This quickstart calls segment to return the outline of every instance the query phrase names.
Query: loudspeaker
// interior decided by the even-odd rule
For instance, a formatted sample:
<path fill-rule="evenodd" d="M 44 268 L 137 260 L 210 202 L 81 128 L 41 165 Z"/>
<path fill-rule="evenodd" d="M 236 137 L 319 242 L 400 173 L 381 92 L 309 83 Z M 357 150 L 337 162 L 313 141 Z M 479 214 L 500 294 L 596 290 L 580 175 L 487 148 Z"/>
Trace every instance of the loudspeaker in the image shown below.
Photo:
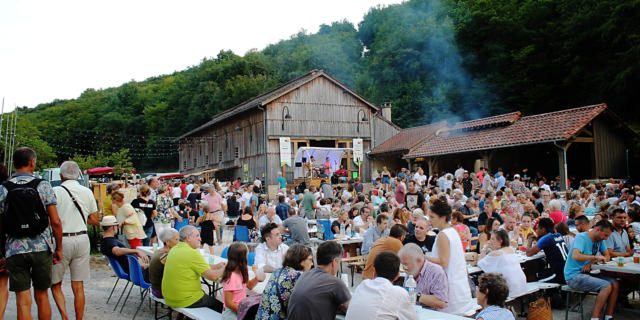
<path fill-rule="evenodd" d="M 302 162 L 304 162 L 302 163 L 307 162 L 307 158 L 306 157 L 302 157 Z"/>
<path fill-rule="evenodd" d="M 295 167 L 302 167 L 303 166 L 302 162 L 295 162 Z"/>

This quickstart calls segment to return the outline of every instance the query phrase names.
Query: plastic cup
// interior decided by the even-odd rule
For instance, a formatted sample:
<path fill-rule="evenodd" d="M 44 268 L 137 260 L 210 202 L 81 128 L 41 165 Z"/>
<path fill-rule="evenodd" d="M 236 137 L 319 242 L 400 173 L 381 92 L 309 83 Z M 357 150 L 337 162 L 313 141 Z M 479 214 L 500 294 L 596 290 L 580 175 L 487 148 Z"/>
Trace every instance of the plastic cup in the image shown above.
<path fill-rule="evenodd" d="M 617 261 L 618 267 L 624 267 L 624 258 L 622 257 L 618 257 Z"/>
<path fill-rule="evenodd" d="M 633 260 L 635 264 L 639 264 L 640 262 L 640 256 L 637 255 L 633 257 Z"/>
<path fill-rule="evenodd" d="M 256 277 L 259 281 L 264 281 L 266 277 L 265 273 L 264 272 L 263 268 L 258 268 L 255 273 Z"/>

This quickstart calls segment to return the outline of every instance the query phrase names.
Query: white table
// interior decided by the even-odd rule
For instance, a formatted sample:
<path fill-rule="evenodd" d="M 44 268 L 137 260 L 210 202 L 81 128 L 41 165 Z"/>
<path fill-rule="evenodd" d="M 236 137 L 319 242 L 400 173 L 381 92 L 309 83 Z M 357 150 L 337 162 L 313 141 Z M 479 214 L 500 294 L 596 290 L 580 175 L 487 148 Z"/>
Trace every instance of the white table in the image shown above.
<path fill-rule="evenodd" d="M 612 272 L 617 272 L 631 274 L 640 274 L 640 264 L 633 263 L 633 257 L 624 257 L 624 267 L 618 267 L 617 258 L 614 258 L 610 261 L 604 264 L 593 264 L 591 269 L 602 270 Z"/>
<path fill-rule="evenodd" d="M 545 256 L 544 251 L 540 251 L 534 255 L 532 256 L 527 256 L 525 253 L 518 250 L 517 252 L 516 250 L 516 254 L 521 264 L 526 262 L 538 259 L 544 258 Z"/>
<path fill-rule="evenodd" d="M 428 319 L 433 320 L 466 320 L 471 319 L 465 317 L 447 313 L 432 310 L 416 306 L 416 309 L 419 319 L 424 320 Z"/>

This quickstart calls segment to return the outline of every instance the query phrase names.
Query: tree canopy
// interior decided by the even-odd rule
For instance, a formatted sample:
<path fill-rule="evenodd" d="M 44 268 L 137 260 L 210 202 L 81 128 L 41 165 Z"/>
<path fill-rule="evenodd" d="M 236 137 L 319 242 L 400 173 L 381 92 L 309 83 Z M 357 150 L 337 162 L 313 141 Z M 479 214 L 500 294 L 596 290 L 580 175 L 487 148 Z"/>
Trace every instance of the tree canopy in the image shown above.
<path fill-rule="evenodd" d="M 175 170 L 177 166 L 177 147 L 174 138 L 204 123 L 217 114 L 313 69 L 322 69 L 375 104 L 391 102 L 394 122 L 404 128 L 440 120 L 464 120 L 516 110 L 530 114 L 604 102 L 636 128 L 640 120 L 636 105 L 640 92 L 636 90 L 640 81 L 640 0 L 619 1 L 607 0 L 526 0 L 510 1 L 488 0 L 411 0 L 401 4 L 371 8 L 357 26 L 345 20 L 322 25 L 315 34 L 303 30 L 287 39 L 241 56 L 229 51 L 223 51 L 185 70 L 140 81 L 131 81 L 114 88 L 85 90 L 77 99 L 51 101 L 30 109 L 19 108 L 17 145 L 34 145 L 42 163 L 54 164 L 75 156 L 115 157 L 126 148 L 134 167 Z"/>

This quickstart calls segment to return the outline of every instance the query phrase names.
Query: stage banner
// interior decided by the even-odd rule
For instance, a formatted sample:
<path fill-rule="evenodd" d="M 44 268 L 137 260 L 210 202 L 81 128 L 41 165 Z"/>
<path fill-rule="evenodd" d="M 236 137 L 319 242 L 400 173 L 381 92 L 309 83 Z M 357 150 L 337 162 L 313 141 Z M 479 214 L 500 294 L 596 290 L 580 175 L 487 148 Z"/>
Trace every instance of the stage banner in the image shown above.
<path fill-rule="evenodd" d="M 286 165 L 292 166 L 291 161 L 292 157 L 291 142 L 289 137 L 281 137 L 279 138 L 280 146 L 280 163 L 281 167 L 282 167 Z"/>

